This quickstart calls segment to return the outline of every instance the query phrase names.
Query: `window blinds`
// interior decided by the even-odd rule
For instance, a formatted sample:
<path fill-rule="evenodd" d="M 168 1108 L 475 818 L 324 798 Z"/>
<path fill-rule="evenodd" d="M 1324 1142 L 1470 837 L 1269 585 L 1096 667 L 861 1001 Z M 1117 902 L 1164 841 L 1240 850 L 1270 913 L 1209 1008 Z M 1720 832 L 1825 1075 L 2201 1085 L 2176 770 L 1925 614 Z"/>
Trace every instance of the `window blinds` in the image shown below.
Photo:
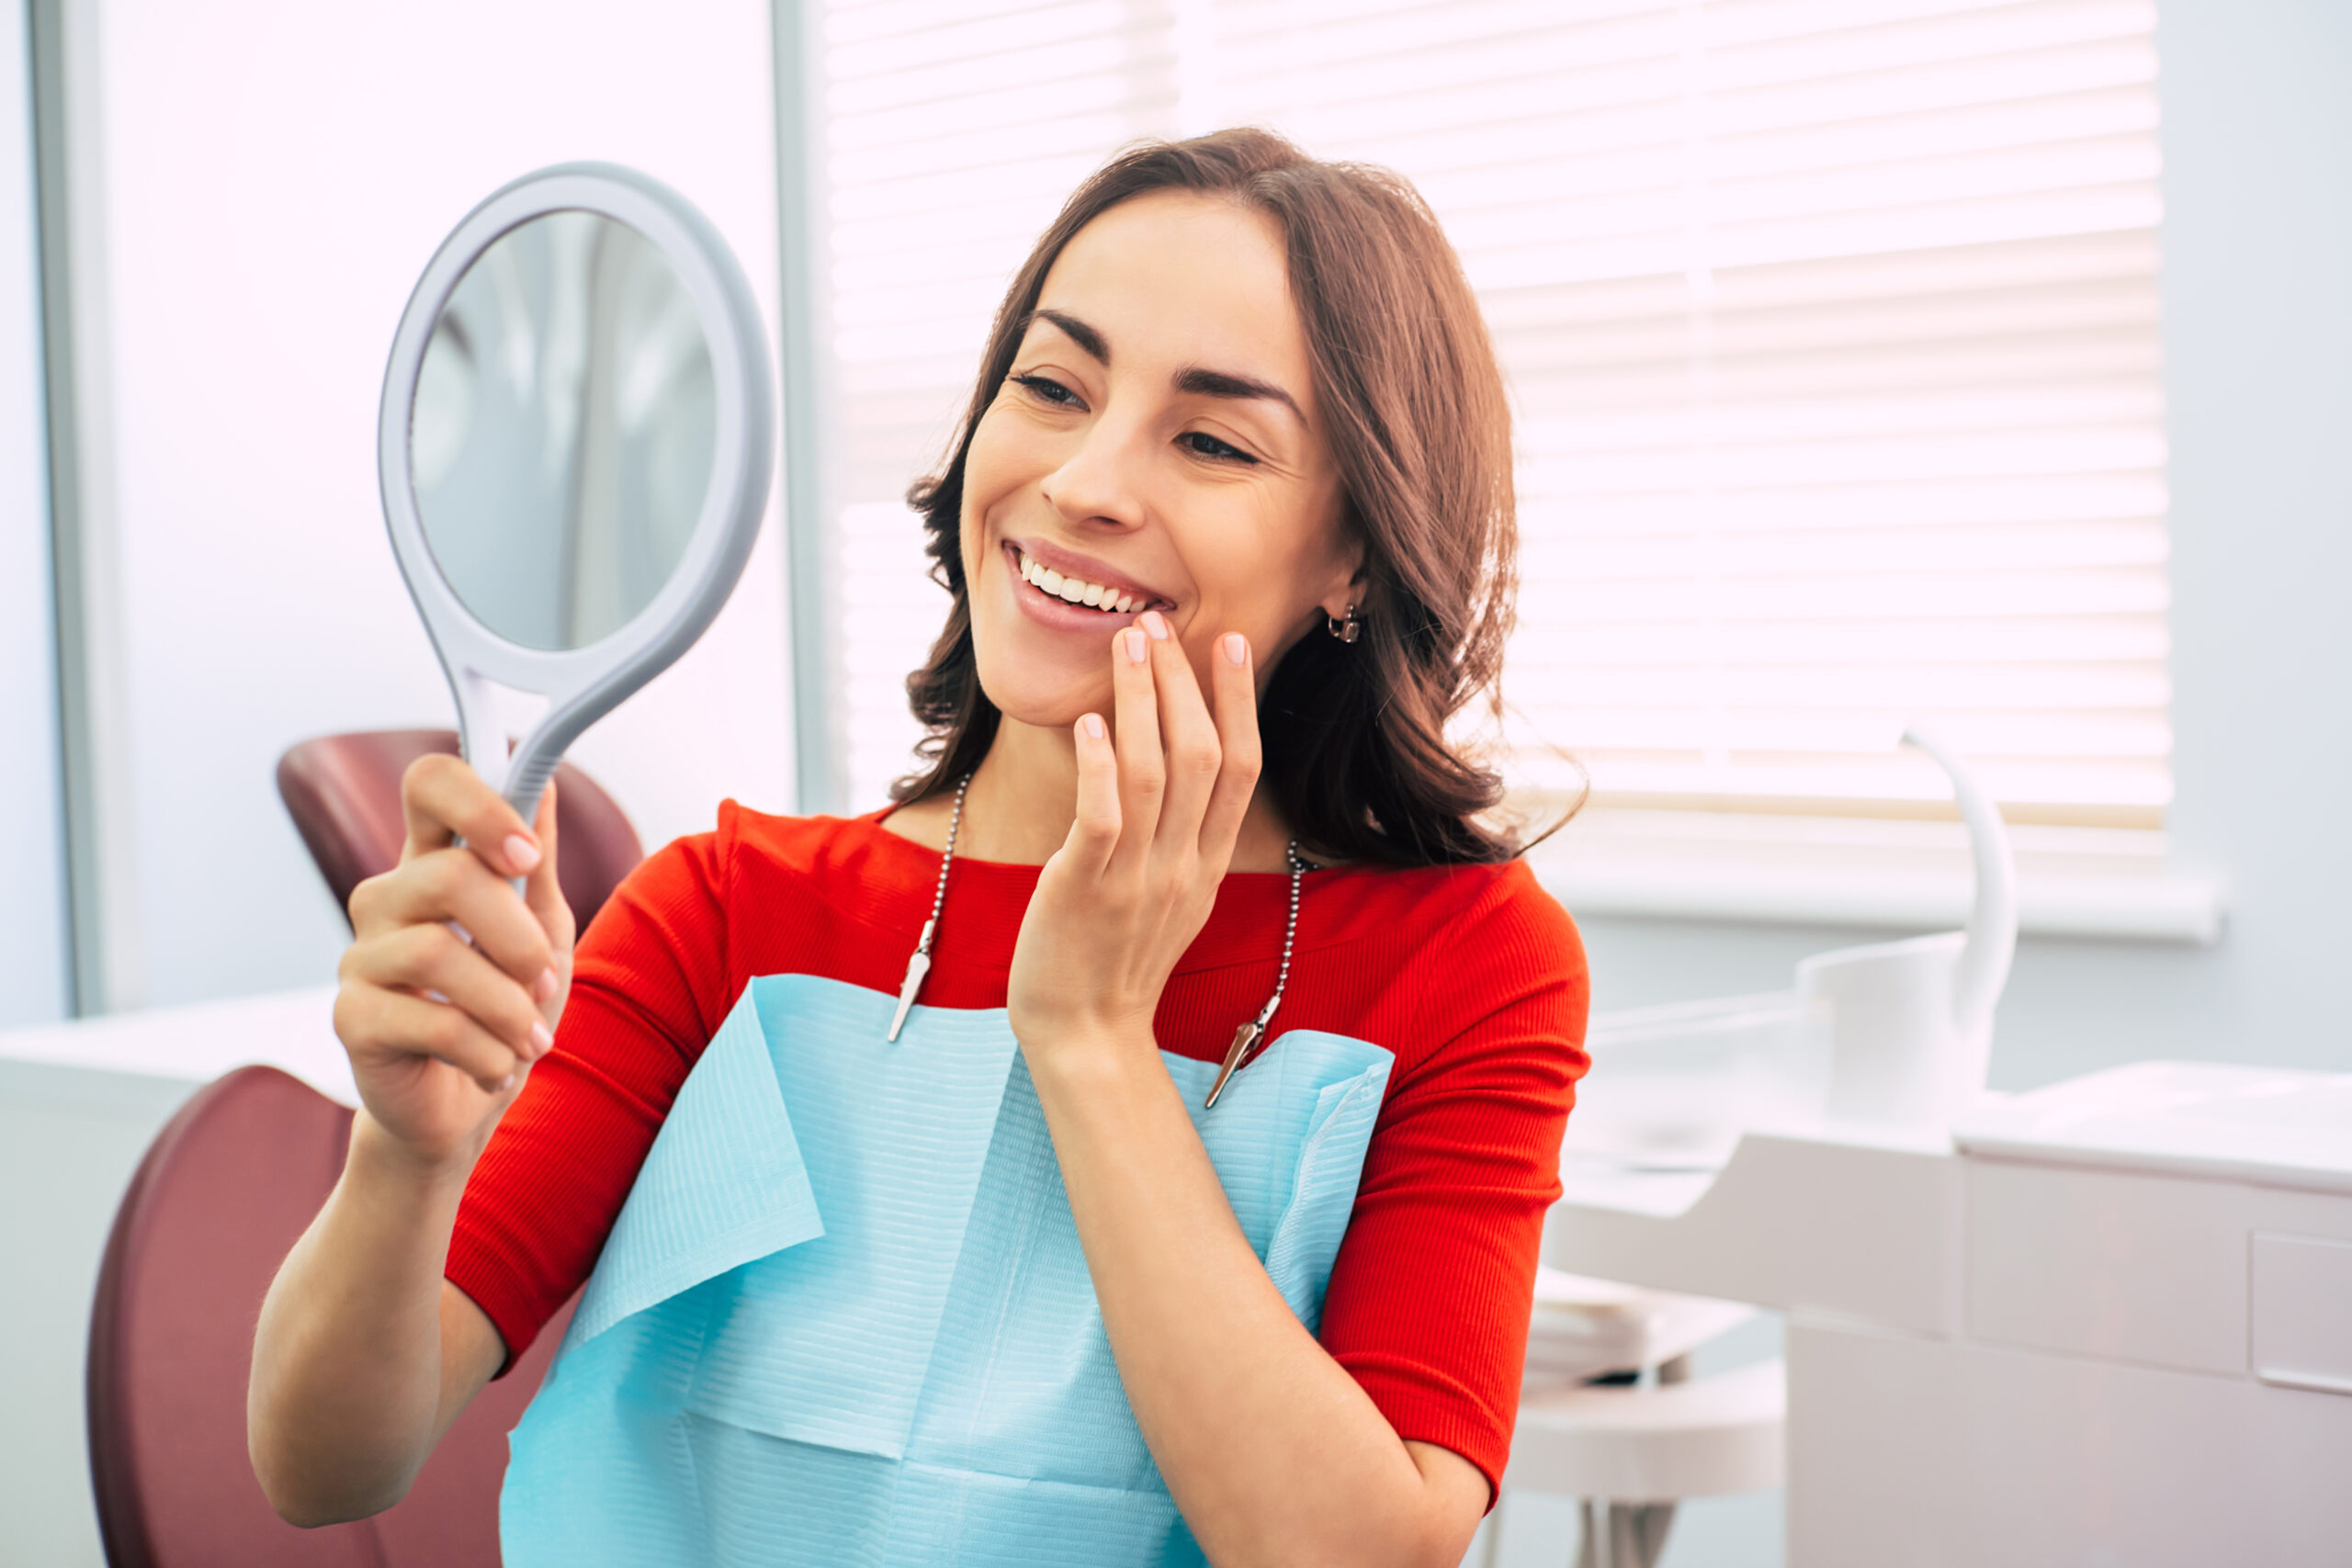
<path fill-rule="evenodd" d="M 1522 589 L 1505 682 L 1515 779 L 1634 803 L 1883 810 L 1938 795 L 1938 780 L 1892 749 L 1905 718 L 1934 721 L 2018 816 L 2154 826 L 2169 796 L 2164 457 L 2157 355 L 2155 52 L 2148 0 L 1724 0 L 1679 5 L 1616 0 L 1107 0 L 1056 5 L 829 0 L 820 74 L 831 384 L 837 400 L 847 785 L 862 807 L 909 764 L 902 686 L 944 612 L 900 494 L 945 446 L 1004 282 L 1070 188 L 1122 141 L 1238 123 L 1271 124 L 1317 155 L 1385 163 L 1413 178 L 1442 220 L 1480 296 L 1518 402 Z"/>

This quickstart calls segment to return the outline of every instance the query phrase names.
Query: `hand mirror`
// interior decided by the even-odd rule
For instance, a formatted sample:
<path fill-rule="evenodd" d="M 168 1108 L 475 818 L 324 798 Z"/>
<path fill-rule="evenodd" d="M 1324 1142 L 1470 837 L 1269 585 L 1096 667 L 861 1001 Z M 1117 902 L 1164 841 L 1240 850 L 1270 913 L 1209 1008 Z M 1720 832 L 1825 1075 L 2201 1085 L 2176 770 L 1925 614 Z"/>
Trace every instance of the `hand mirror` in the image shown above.
<path fill-rule="evenodd" d="M 717 231 L 688 201 L 650 177 L 613 164 L 574 164 L 543 169 L 507 185 L 475 208 L 438 248 L 404 310 L 387 369 L 379 424 L 379 485 L 396 557 L 457 698 L 464 758 L 529 821 L 560 755 L 585 728 L 674 661 L 708 626 L 739 579 L 763 514 L 774 456 L 773 398 L 763 329 L 742 272 Z M 500 688 L 543 699 L 544 710 L 509 755 Z"/>

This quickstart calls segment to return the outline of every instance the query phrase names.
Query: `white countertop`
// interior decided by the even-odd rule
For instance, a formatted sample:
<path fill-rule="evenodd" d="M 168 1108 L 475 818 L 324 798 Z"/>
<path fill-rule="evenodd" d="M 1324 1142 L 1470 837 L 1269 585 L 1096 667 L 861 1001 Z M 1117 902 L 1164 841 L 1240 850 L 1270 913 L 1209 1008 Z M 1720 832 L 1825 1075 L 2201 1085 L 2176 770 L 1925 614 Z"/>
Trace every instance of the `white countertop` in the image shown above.
<path fill-rule="evenodd" d="M 2210 1063 L 2144 1062 L 2103 1071 L 1971 1110 L 1954 1123 L 1953 1139 L 1966 1154 L 1998 1158 L 2213 1178 L 2321 1191 L 2352 1192 L 2352 1075 Z"/>
<path fill-rule="evenodd" d="M 0 1032 L 0 1059 L 208 1082 L 244 1064 L 264 1064 L 283 1069 L 345 1105 L 358 1103 L 348 1062 L 332 1027 L 334 986 L 112 1015 Z"/>

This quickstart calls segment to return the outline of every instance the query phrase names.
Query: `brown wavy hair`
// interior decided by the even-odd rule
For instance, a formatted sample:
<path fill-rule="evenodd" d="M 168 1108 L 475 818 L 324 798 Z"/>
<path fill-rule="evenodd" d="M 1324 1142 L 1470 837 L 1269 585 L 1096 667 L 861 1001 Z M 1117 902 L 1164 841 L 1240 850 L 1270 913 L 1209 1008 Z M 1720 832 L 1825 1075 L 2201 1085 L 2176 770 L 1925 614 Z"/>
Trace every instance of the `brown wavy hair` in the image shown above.
<path fill-rule="evenodd" d="M 1448 732 L 1474 701 L 1500 721 L 1499 666 L 1514 608 L 1516 535 L 1510 422 L 1505 389 L 1476 299 L 1435 218 L 1408 181 L 1380 167 L 1316 161 L 1269 130 L 1235 129 L 1183 141 L 1142 143 L 1118 155 L 1077 189 L 1014 277 L 995 319 L 976 386 L 944 468 L 911 487 L 908 502 L 923 517 L 933 576 L 953 596 L 949 617 L 925 664 L 907 681 L 912 711 L 930 731 L 916 751 L 925 765 L 891 790 L 901 804 L 947 790 L 984 757 L 1000 721 L 978 678 L 960 547 L 964 474 L 974 431 L 1008 374 L 1048 272 L 1072 237 L 1104 210 L 1148 193 L 1171 189 L 1225 197 L 1272 217 L 1285 236 L 1289 281 L 1311 356 L 1316 391 L 1344 493 L 1342 525 L 1362 548 L 1365 588 L 1353 644 L 1310 630 L 1278 663 L 1261 705 L 1261 782 L 1304 845 L 1322 857 L 1412 865 L 1504 861 L 1521 849 L 1513 835 L 1482 820 L 1501 799 L 1501 780 Z"/>

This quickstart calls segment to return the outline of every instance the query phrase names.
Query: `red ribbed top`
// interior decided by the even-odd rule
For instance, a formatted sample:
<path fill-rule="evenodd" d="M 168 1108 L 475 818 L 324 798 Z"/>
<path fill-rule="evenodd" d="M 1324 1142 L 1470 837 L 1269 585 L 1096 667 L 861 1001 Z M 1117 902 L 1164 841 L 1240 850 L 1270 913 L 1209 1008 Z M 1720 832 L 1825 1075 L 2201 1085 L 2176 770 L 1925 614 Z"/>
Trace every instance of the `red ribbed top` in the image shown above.
<path fill-rule="evenodd" d="M 1350 866 L 1306 876 L 1291 981 L 1274 1027 L 1344 1033 L 1390 1049 L 1396 1059 L 1364 1163 L 1358 1199 L 1330 1280 L 1319 1337 L 1404 1438 L 1443 1445 L 1498 1480 L 1509 1456 L 1543 1215 L 1558 1195 L 1557 1153 L 1579 1076 L 1589 988 L 1581 946 L 1566 913 L 1518 864 L 1400 870 Z M 940 856 L 881 827 L 879 818 L 776 818 L 726 803 L 716 831 L 674 841 L 632 873 L 583 938 L 554 1050 L 537 1066 L 472 1173 L 446 1268 L 518 1355 L 589 1273 L 668 1110 L 700 1052 L 753 976 L 812 974 L 895 995 L 933 898 Z M 1171 1053 L 1215 1061 L 1274 986 L 1288 895 L 1282 874 L 1227 876 L 1208 922 L 1170 977 L 1156 1019 L 1158 1043 Z M 922 1000 L 934 1008 L 1003 1007 L 1009 962 L 1038 868 L 956 859 Z"/>

